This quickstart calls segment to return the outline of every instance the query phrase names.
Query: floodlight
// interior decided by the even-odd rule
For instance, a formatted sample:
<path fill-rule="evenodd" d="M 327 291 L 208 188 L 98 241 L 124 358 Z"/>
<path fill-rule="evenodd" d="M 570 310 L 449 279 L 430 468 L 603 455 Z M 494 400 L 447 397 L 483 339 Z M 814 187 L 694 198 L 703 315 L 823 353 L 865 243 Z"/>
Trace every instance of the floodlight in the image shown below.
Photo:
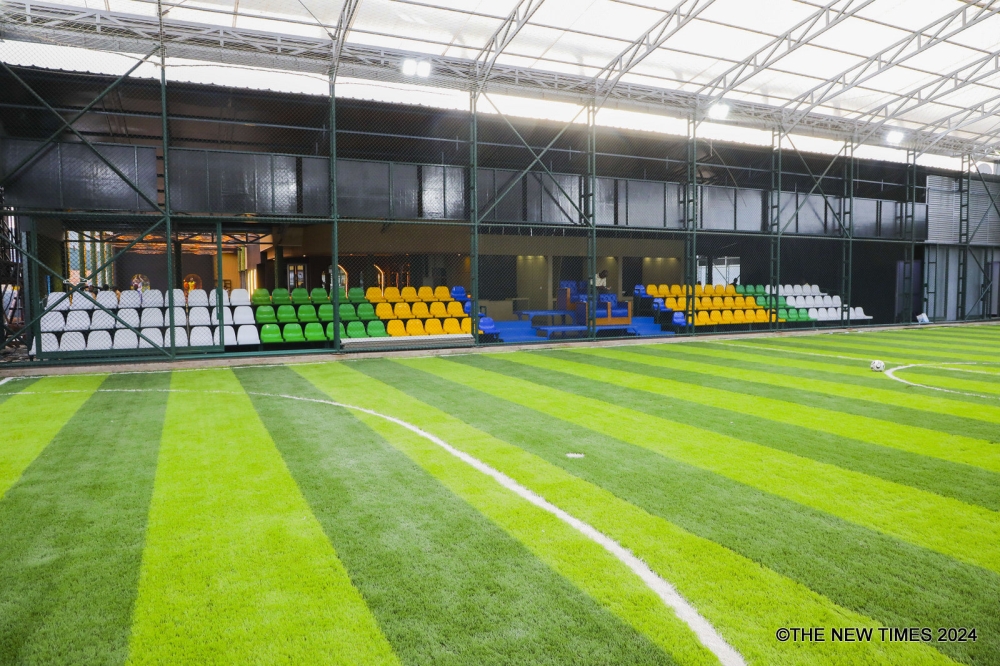
<path fill-rule="evenodd" d="M 904 138 L 904 134 L 902 132 L 893 130 L 887 133 L 886 138 L 886 142 L 893 145 L 898 145 L 902 142 Z"/>
<path fill-rule="evenodd" d="M 416 75 L 423 78 L 427 78 L 431 72 L 431 67 L 430 62 L 426 61 L 419 61 L 416 66 Z"/>
<path fill-rule="evenodd" d="M 721 102 L 713 105 L 708 109 L 708 113 L 709 117 L 715 120 L 725 120 L 727 117 L 730 110 L 729 106 Z"/>
<path fill-rule="evenodd" d="M 416 61 L 412 59 L 404 59 L 402 66 L 402 73 L 407 76 L 413 76 L 417 73 L 418 65 Z"/>

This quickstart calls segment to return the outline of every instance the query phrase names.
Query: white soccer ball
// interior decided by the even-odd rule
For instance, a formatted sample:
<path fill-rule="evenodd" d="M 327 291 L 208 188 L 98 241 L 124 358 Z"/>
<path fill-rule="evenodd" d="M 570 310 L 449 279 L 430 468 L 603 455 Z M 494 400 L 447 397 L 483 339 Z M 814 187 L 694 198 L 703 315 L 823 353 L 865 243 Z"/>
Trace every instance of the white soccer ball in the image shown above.
<path fill-rule="evenodd" d="M 870 365 L 871 370 L 875 372 L 883 372 L 885 368 L 884 362 L 880 360 L 873 360 Z"/>

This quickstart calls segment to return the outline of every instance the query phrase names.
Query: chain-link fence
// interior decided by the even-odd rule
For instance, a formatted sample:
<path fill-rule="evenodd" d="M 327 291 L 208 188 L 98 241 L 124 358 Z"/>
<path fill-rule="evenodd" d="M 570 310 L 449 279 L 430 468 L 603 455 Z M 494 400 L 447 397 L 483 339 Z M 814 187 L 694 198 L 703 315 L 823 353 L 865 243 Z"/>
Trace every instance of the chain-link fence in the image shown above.
<path fill-rule="evenodd" d="M 195 35 L 198 20 L 218 23 L 220 11 L 190 7 L 189 22 L 176 20 L 170 3 L 122 24 L 109 10 L 63 11 L 59 7 L 3 1 L 0 20 L 8 39 L 0 47 L 0 213 L 1 360 L 23 362 L 176 357 L 209 354 L 327 352 L 441 346 L 525 344 L 560 339 L 634 338 L 911 323 L 923 312 L 936 321 L 997 317 L 1000 178 L 967 160 L 961 173 L 855 158 L 851 143 L 825 154 L 800 151 L 799 139 L 777 132 L 752 145 L 706 138 L 699 122 L 627 130 L 606 115 L 600 95 L 591 105 L 549 104 L 543 114 L 498 90 L 437 75 L 427 60 L 366 51 L 340 63 L 343 34 L 313 13 L 267 19 L 267 31 L 239 26 L 236 14 L 217 40 Z M 323 37 L 275 37 L 289 27 L 320 24 Z M 372 76 L 373 57 L 398 69 L 394 76 Z M 75 58 L 86 73 L 64 71 Z"/>

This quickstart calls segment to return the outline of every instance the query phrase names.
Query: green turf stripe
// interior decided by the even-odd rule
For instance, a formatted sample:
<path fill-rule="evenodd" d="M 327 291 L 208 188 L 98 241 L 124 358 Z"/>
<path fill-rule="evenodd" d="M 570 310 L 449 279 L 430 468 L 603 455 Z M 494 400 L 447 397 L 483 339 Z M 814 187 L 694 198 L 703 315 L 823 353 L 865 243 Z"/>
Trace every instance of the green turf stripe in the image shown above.
<path fill-rule="evenodd" d="M 982 399 L 968 399 L 954 395 L 946 397 L 924 391 L 917 392 L 902 382 L 894 382 L 883 374 L 872 372 L 867 361 L 843 362 L 833 365 L 820 358 L 793 356 L 782 351 L 752 350 L 738 343 L 721 342 L 714 344 L 690 344 L 653 347 L 638 346 L 628 349 L 635 352 L 648 351 L 709 366 L 701 371 L 719 376 L 732 376 L 728 370 L 740 370 L 756 373 L 750 381 L 784 386 L 796 386 L 820 393 L 861 398 L 903 407 L 915 407 L 919 410 L 983 420 L 984 411 L 979 406 L 989 407 L 985 412 L 990 413 L 996 405 Z M 961 403 L 971 403 L 978 406 L 966 406 Z M 772 382 L 771 374 L 779 375 Z M 865 389 L 860 392 L 850 387 Z M 747 377 L 752 375 L 735 375 Z"/>
<path fill-rule="evenodd" d="M 10 396 L 22 391 L 26 390 L 37 380 L 34 378 L 14 378 L 0 386 L 0 404 L 6 401 Z"/>
<path fill-rule="evenodd" d="M 166 393 L 100 392 L 91 395 L 0 501 L 0 643 L 0 664 L 120 664 L 125 661 L 161 428 L 166 400 Z M 110 376 L 101 390 L 166 388 L 166 374 Z"/>
<path fill-rule="evenodd" d="M 95 376 L 63 376 L 44 378 L 6 400 L 3 407 L 3 435 L 0 439 L 0 498 L 14 484 L 28 466 L 74 414 L 87 400 L 104 379 L 105 375 Z"/>
<path fill-rule="evenodd" d="M 982 346 L 973 349 L 954 344 L 941 343 L 937 344 L 920 341 L 902 341 L 883 338 L 874 338 L 862 337 L 856 334 L 852 336 L 841 335 L 810 339 L 810 344 L 819 345 L 825 348 L 852 353 L 866 353 L 874 355 L 884 355 L 891 358 L 910 355 L 916 358 L 923 357 L 963 361 L 990 361 L 994 358 L 983 352 Z"/>
<path fill-rule="evenodd" d="M 456 368 L 457 363 L 428 364 L 439 375 L 470 386 L 483 386 L 486 392 L 604 433 L 831 514 L 993 571 L 1000 571 L 1000 521 L 996 513 L 920 491 L 719 434 L 593 400 L 493 372 Z M 469 365 L 489 363 L 492 359 L 476 356 L 463 359 Z"/>
<path fill-rule="evenodd" d="M 961 379 L 992 386 L 993 390 L 1000 382 L 1000 366 L 993 367 L 987 366 L 972 366 L 948 364 L 939 366 L 916 366 L 903 371 L 911 375 L 919 375 L 943 377 L 949 377 L 955 379 Z"/>
<path fill-rule="evenodd" d="M 353 402 L 401 418 L 437 435 L 497 469 L 623 544 L 672 584 L 753 664 L 863 664 L 932 661 L 940 658 L 929 651 L 897 652 L 898 645 L 843 646 L 830 643 L 792 646 L 773 640 L 773 628 L 796 618 L 807 624 L 872 626 L 870 619 L 834 605 L 826 598 L 706 538 L 700 538 L 621 499 L 635 493 L 663 499 L 663 491 L 677 489 L 677 502 L 696 501 L 706 493 L 693 491 L 692 480 L 702 475 L 738 487 L 725 479 L 674 462 L 518 406 L 394 362 L 379 360 L 327 366 L 299 366 L 299 371 L 319 382 L 325 380 Z M 764 542 L 746 518 L 755 515 L 772 521 L 772 505 L 758 501 L 769 497 L 747 488 L 746 503 L 729 495 L 721 504 L 712 500 L 705 515 L 693 516 L 686 506 L 678 508 L 677 517 L 704 531 L 730 510 L 739 511 L 755 505 L 731 526 L 745 531 L 755 545 L 775 546 L 785 552 L 787 540 Z M 967 570 L 976 574 L 961 590 L 970 592 L 955 607 L 961 617 L 971 619 L 968 608 L 978 609 L 982 570 L 951 562 L 946 578 Z M 578 465 L 603 475 L 623 492 L 605 490 L 573 476 L 565 469 Z M 820 578 L 851 586 L 867 578 L 828 576 L 826 543 L 821 544 L 819 565 L 809 567 Z M 843 538 L 857 550 L 861 532 L 871 536 L 874 545 L 886 537 L 847 525 L 848 538 L 831 528 L 832 540 Z M 907 601 L 897 606 L 906 608 L 912 598 L 922 598 L 925 579 L 916 578 L 898 586 L 907 593 Z M 922 608 L 935 612 L 943 597 L 935 593 Z M 568 460 L 565 451 L 586 449 L 588 458 Z M 396 387 L 374 382 L 346 369 L 355 368 Z M 992 626 L 993 597 L 989 597 L 986 625 Z M 685 468 L 675 476 L 664 474 L 670 464 Z M 990 645 L 974 644 L 975 654 L 989 653 Z M 484 434 L 496 431 L 518 446 Z M 794 522 L 781 527 L 794 532 L 801 524 Z M 892 594 L 876 594 L 878 604 Z M 602 440 L 591 448 L 590 437 Z M 890 569 L 890 579 L 900 574 Z M 591 457 L 604 450 L 607 456 Z"/>
<path fill-rule="evenodd" d="M 803 379 L 803 385 L 796 392 L 793 378 L 733 369 L 728 370 L 697 362 L 683 361 L 662 350 L 632 350 L 592 349 L 573 354 L 572 359 L 643 374 L 663 380 L 690 400 L 793 425 L 806 425 L 811 429 L 990 470 L 1000 472 L 1000 451 L 990 440 L 996 436 L 997 425 L 965 418 L 925 413 L 918 409 L 884 406 L 859 387 L 844 387 L 842 396 L 829 394 L 837 389 L 827 386 L 827 393 L 809 392 L 812 381 Z M 850 396 L 850 388 L 869 399 L 860 400 Z"/>
<path fill-rule="evenodd" d="M 973 341 L 1000 341 L 1000 328 L 995 325 L 964 325 L 962 326 L 944 326 L 940 327 L 934 326 L 928 328 L 914 329 L 908 329 L 886 332 L 904 338 L 940 338 L 957 339 Z"/>
<path fill-rule="evenodd" d="M 944 388 L 956 391 L 977 393 L 991 398 L 995 401 L 1000 398 L 1000 376 L 993 380 L 986 375 L 975 375 L 971 373 L 959 371 L 950 371 L 937 368 L 929 368 L 916 367 L 902 369 L 895 372 L 895 376 L 904 380 L 921 384 L 928 386 Z M 979 377 L 987 378 L 987 381 L 981 381 Z"/>
<path fill-rule="evenodd" d="M 988 355 L 961 354 L 946 350 L 917 352 L 910 350 L 893 347 L 887 344 L 878 344 L 874 342 L 866 342 L 861 339 L 848 340 L 845 333 L 835 337 L 827 335 L 809 337 L 781 338 L 779 343 L 783 346 L 811 351 L 871 358 L 880 358 L 888 363 L 899 364 L 946 361 L 951 360 L 986 361 L 993 360 Z"/>
<path fill-rule="evenodd" d="M 523 546 L 388 443 L 373 427 L 385 431 L 385 422 L 365 424 L 347 410 L 321 404 L 251 395 L 255 406 L 314 511 L 403 663 L 492 663 L 502 654 L 505 663 L 596 663 L 619 664 L 672 663 L 668 656 L 541 562 Z M 329 400 L 329 396 L 289 368 L 243 369 L 238 374 L 249 393 L 266 392 Z M 335 398 L 353 400 L 354 394 L 341 389 L 335 377 L 315 380 Z M 408 431 L 391 424 L 388 431 L 395 440 Z M 479 484 L 496 484 L 480 475 Z"/>
<path fill-rule="evenodd" d="M 955 336 L 899 335 L 892 332 L 873 332 L 858 336 L 848 336 L 846 340 L 854 342 L 861 340 L 874 344 L 884 345 L 901 349 L 924 350 L 936 352 L 947 352 L 954 351 L 962 353 L 981 354 L 985 340 L 972 340 Z M 842 340 L 838 335 L 835 339 Z M 921 330 L 914 333 L 923 333 Z"/>
<path fill-rule="evenodd" d="M 167 405 L 130 646 L 130 664 L 212 663 L 397 664 L 391 649 L 353 586 L 232 372 L 226 369 L 173 373 L 170 389 L 195 392 L 170 393 Z"/>
<path fill-rule="evenodd" d="M 766 418 L 751 411 L 734 414 L 730 409 L 734 401 L 717 403 L 700 401 L 688 390 L 651 389 L 645 381 L 630 374 L 616 380 L 616 371 L 641 372 L 644 366 L 568 352 L 552 352 L 544 355 L 570 363 L 566 366 L 553 364 L 540 355 L 532 355 L 526 362 L 532 369 L 502 364 L 495 366 L 499 371 L 530 381 L 641 412 L 801 456 L 995 510 L 1000 510 L 1000 475 L 978 467 L 950 462 L 814 429 L 815 419 L 784 423 Z M 524 362 L 525 356 L 510 356 L 503 360 Z M 608 382 L 616 384 L 614 390 L 608 391 Z"/>

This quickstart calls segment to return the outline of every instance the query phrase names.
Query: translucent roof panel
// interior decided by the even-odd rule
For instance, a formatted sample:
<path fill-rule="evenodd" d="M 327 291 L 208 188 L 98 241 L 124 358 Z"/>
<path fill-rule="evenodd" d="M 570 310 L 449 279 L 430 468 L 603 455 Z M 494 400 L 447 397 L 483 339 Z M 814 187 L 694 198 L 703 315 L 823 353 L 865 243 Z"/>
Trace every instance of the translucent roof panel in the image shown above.
<path fill-rule="evenodd" d="M 165 0 L 163 20 L 169 51 L 188 63 L 200 60 L 321 75 L 333 64 L 332 40 L 341 39 L 339 73 L 355 82 L 494 93 L 577 105 L 595 102 L 623 112 L 701 117 L 720 100 L 733 107 L 726 124 L 758 129 L 782 129 L 840 141 L 853 140 L 881 146 L 892 129 L 905 132 L 901 147 L 947 155 L 992 152 L 997 139 L 992 114 L 1000 108 L 1000 2 L 976 0 L 421 0 Z M 50 3 L 0 0 L 0 28 L 6 41 L 34 41 L 108 51 L 139 52 L 158 38 L 155 0 L 62 0 Z M 423 80 L 403 73 L 403 61 L 426 58 L 432 73 Z M 124 39 L 105 37 L 94 28 L 118 22 Z M 88 70 L 86 57 L 62 66 Z M 24 18 L 45 15 L 45 22 Z M 66 13 L 66 6 L 86 10 Z"/>

